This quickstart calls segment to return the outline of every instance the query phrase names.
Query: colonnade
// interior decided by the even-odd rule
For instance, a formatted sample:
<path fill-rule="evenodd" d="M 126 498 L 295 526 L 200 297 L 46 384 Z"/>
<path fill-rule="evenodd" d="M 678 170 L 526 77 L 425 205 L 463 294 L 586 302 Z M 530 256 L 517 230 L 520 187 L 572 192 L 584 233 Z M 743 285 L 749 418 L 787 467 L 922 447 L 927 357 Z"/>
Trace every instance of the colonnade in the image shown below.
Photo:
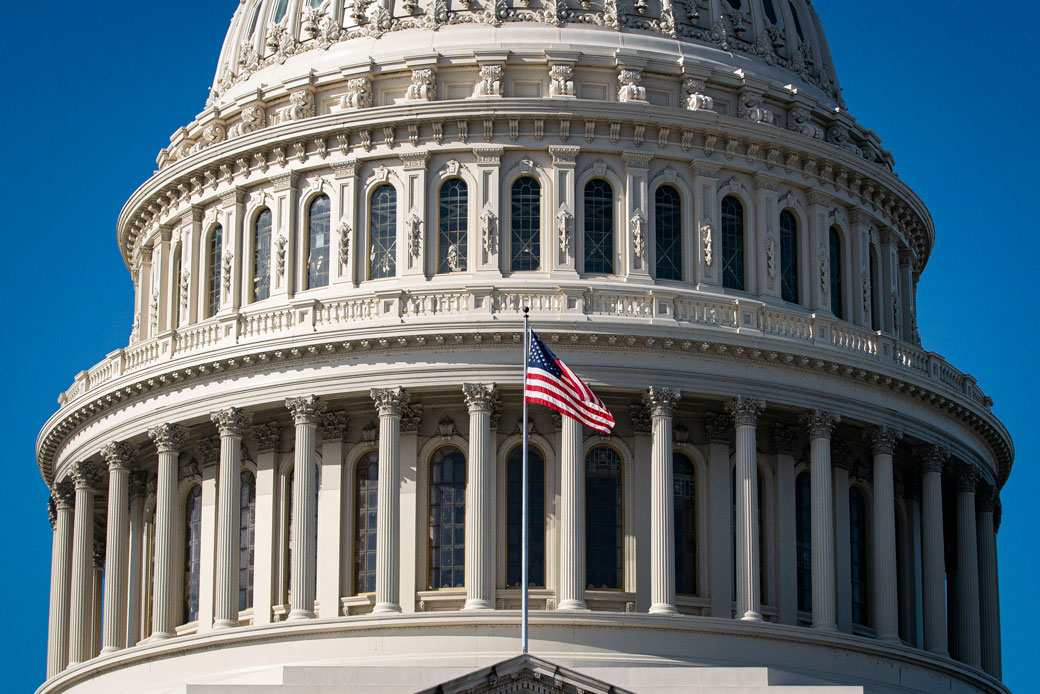
<path fill-rule="evenodd" d="M 94 567 L 95 497 L 105 490 L 105 470 L 95 461 L 77 462 L 54 487 L 51 499 L 53 538 L 48 677 L 97 656 L 116 652 L 139 642 L 140 598 L 134 595 L 143 581 L 142 484 L 135 447 L 116 441 L 100 451 L 108 470 L 103 602 L 100 606 Z M 916 456 L 921 479 L 920 540 L 923 649 L 1000 676 L 999 604 L 997 595 L 995 493 L 969 464 L 955 462 L 941 445 L 921 445 Z M 711 498 L 708 520 L 717 539 L 717 527 L 730 527 L 728 506 L 718 502 L 720 491 L 733 493 L 735 514 L 732 570 L 725 542 L 712 541 L 707 593 L 712 617 L 763 623 L 758 512 L 759 424 L 767 403 L 743 395 L 726 402 L 726 415 L 712 415 L 707 423 Z M 330 542 L 341 544 L 339 525 L 341 446 L 336 460 L 324 461 L 321 496 L 317 494 L 317 428 L 330 419 L 331 438 L 344 438 L 346 414 L 327 412 L 321 398 L 306 395 L 285 401 L 295 428 L 290 602 L 287 621 L 340 616 L 339 551 Z M 465 611 L 496 609 L 495 468 L 492 422 L 497 396 L 494 384 L 466 383 L 462 389 L 469 416 L 466 499 Z M 219 630 L 239 626 L 240 474 L 243 436 L 250 430 L 252 414 L 232 406 L 211 415 L 220 437 L 216 485 L 215 543 L 211 538 L 211 608 L 200 612 L 200 628 Z M 649 494 L 649 544 L 649 579 L 649 613 L 677 615 L 673 491 L 673 417 L 682 395 L 677 390 L 653 385 L 642 395 L 650 419 Z M 841 418 L 836 414 L 812 409 L 799 417 L 808 439 L 811 483 L 811 629 L 829 633 L 839 629 L 839 559 L 831 437 Z M 902 434 L 884 425 L 865 431 L 872 454 L 870 606 L 875 638 L 892 644 L 900 641 L 900 590 L 898 574 L 894 458 Z M 401 424 L 410 394 L 398 386 L 370 391 L 379 418 L 375 614 L 402 612 L 400 585 L 402 541 L 401 508 Z M 148 431 L 156 451 L 154 539 L 150 641 L 176 637 L 177 543 L 179 458 L 189 441 L 181 425 L 166 422 Z M 564 416 L 559 434 L 559 553 L 555 582 L 556 611 L 586 611 L 584 434 L 580 424 Z M 953 639 L 947 635 L 947 568 L 944 556 L 943 475 L 952 476 L 956 486 L 956 578 L 948 587 L 956 591 Z M 271 470 L 279 437 L 279 425 L 267 423 L 252 427 L 259 453 Z M 254 595 L 268 595 L 253 608 L 271 622 L 272 572 L 258 571 Z M 794 465 L 793 428 L 779 423 L 774 430 L 776 454 Z M 272 505 L 257 503 L 256 525 L 274 527 L 276 520 Z M 257 478 L 257 497 L 270 498 L 274 477 Z M 315 609 L 317 573 L 332 579 L 318 582 L 320 613 Z M 734 488 L 729 489 L 731 450 Z M 789 607 L 780 622 L 791 623 Z M 729 594 L 735 585 L 735 612 Z M 100 645 L 94 634 L 102 625 Z"/>

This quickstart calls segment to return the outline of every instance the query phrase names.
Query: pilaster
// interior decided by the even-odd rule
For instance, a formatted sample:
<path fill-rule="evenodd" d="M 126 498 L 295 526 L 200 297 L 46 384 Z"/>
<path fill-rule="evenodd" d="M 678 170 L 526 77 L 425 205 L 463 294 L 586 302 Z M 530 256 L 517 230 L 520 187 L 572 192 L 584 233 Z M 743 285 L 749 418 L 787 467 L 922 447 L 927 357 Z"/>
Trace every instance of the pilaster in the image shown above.
<path fill-rule="evenodd" d="M 318 618 L 333 618 L 340 616 L 341 580 L 341 552 L 352 545 L 342 537 L 344 500 L 344 494 L 350 494 L 343 487 L 343 471 L 344 441 L 347 425 L 347 413 L 343 411 L 323 412 L 318 415 L 318 427 L 322 442 L 321 470 L 318 497 L 317 560 L 317 588 Z"/>
<path fill-rule="evenodd" d="M 432 276 L 436 270 L 436 229 L 428 228 L 427 219 L 434 220 L 435 216 L 426 214 L 426 182 L 428 153 L 423 150 L 402 155 L 402 174 L 404 178 L 404 191 L 399 208 L 399 213 L 402 217 L 398 230 L 397 250 L 398 256 L 397 262 L 398 274 L 402 276 Z"/>
<path fill-rule="evenodd" d="M 281 425 L 273 421 L 254 426 L 253 432 L 257 448 L 255 539 L 253 607 L 253 625 L 271 624 L 275 579 L 277 568 L 277 536 L 275 532 L 278 521 L 277 455 L 281 439 Z"/>
<path fill-rule="evenodd" d="M 576 254 L 575 223 L 578 202 L 576 196 L 576 160 L 581 148 L 574 146 L 555 146 L 549 148 L 553 164 L 552 176 L 553 180 L 552 191 L 551 224 L 548 233 L 543 234 L 547 247 L 543 252 L 543 257 L 551 260 L 547 269 L 577 278 L 575 252 Z"/>
<path fill-rule="evenodd" d="M 748 247 L 756 254 L 755 265 L 757 269 L 754 274 L 755 285 L 748 288 L 754 293 L 779 298 L 781 294 L 780 285 L 781 260 L 779 230 L 779 179 L 765 174 L 759 174 L 754 177 L 755 186 L 754 191 L 755 208 L 754 213 L 755 229 L 759 242 L 753 245 L 749 242 Z"/>
<path fill-rule="evenodd" d="M 649 220 L 649 165 L 652 155 L 642 152 L 626 151 L 621 154 L 625 165 L 624 217 L 620 220 L 622 232 L 620 240 L 622 264 L 620 270 L 630 279 L 649 280 L 650 237 Z"/>
<path fill-rule="evenodd" d="M 333 165 L 338 208 L 340 212 L 339 220 L 331 220 L 333 228 L 330 249 L 330 283 L 357 287 L 363 272 L 363 244 L 359 236 L 358 207 L 358 162 L 352 159 L 342 163 Z"/>
<path fill-rule="evenodd" d="M 500 216 L 505 214 L 509 206 L 504 207 L 500 201 L 500 184 L 502 147 L 486 146 L 473 148 L 476 166 L 477 189 L 471 199 L 476 204 L 475 215 L 478 222 L 478 233 L 469 235 L 470 269 L 482 274 L 500 278 L 503 269 L 508 270 L 508 254 L 503 254 L 503 248 L 509 246 L 503 232 L 505 226 Z"/>
<path fill-rule="evenodd" d="M 711 503 L 709 507 L 710 548 L 709 582 L 712 618 L 732 619 L 734 584 L 733 560 L 734 542 L 733 518 L 728 504 Z M 706 429 L 709 442 L 709 472 L 710 498 L 727 500 L 733 498 L 732 479 L 730 468 L 730 448 L 734 435 L 732 418 L 721 413 L 708 413 L 706 420 Z"/>
<path fill-rule="evenodd" d="M 779 623 L 793 626 L 797 625 L 798 605 L 796 502 L 795 470 L 797 446 L 799 439 L 797 429 L 778 423 L 773 426 L 773 437 L 776 454 L 777 480 L 779 555 Z"/>
<path fill-rule="evenodd" d="M 693 213 L 697 252 L 695 254 L 697 268 L 695 280 L 700 288 L 721 288 L 721 244 L 720 211 L 717 192 L 720 166 L 705 162 L 692 162 L 691 166 L 693 175 Z"/>

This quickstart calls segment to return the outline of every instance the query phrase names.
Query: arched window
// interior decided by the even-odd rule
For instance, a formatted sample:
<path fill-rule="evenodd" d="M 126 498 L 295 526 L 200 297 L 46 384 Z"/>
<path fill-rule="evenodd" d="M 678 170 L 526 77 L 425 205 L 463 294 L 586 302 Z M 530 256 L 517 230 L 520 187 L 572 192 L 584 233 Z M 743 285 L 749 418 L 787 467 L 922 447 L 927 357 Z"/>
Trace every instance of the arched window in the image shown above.
<path fill-rule="evenodd" d="M 796 218 L 789 210 L 783 210 L 780 215 L 780 262 L 781 294 L 784 301 L 795 303 L 799 303 L 798 240 L 798 227 Z"/>
<path fill-rule="evenodd" d="M 878 309 L 880 293 L 878 291 L 880 284 L 878 276 L 878 270 L 876 250 L 872 245 L 869 251 L 869 280 L 870 284 L 869 291 L 869 303 L 870 323 L 872 330 L 877 331 L 881 330 L 880 314 Z"/>
<path fill-rule="evenodd" d="M 789 6 L 796 31 L 800 39 L 804 42 L 805 38 L 799 14 L 793 2 L 789 2 Z"/>
<path fill-rule="evenodd" d="M 240 481 L 240 566 L 239 595 L 239 610 L 245 610 L 253 605 L 255 538 L 256 486 L 255 476 L 251 470 L 242 470 Z"/>
<path fill-rule="evenodd" d="M 852 623 L 870 626 L 869 604 L 868 557 L 867 529 L 868 525 L 866 504 L 862 493 L 858 487 L 852 486 L 849 491 L 850 552 L 852 592 Z"/>
<path fill-rule="evenodd" d="M 266 299 L 270 296 L 270 286 L 271 282 L 270 271 L 272 220 L 271 210 L 265 209 L 256 217 L 253 230 L 253 285 L 252 297 L 253 301 L 260 301 Z"/>
<path fill-rule="evenodd" d="M 185 624 L 198 619 L 200 578 L 201 539 L 201 514 L 202 510 L 201 489 L 200 485 L 195 485 L 189 492 L 185 503 L 184 526 L 184 562 L 183 615 Z"/>
<path fill-rule="evenodd" d="M 528 478 L 529 508 L 528 536 L 529 540 L 529 567 L 528 586 L 545 586 L 545 504 L 544 457 L 538 448 L 529 446 L 529 474 Z M 521 587 L 522 536 L 522 446 L 516 446 L 511 450 L 507 459 L 507 523 L 506 527 L 507 555 L 507 587 Z"/>
<path fill-rule="evenodd" d="M 430 466 L 429 504 L 429 590 L 464 587 L 465 553 L 465 513 L 466 461 L 463 452 L 455 446 L 443 446 L 432 455 Z"/>
<path fill-rule="evenodd" d="M 250 22 L 248 33 L 248 38 L 252 38 L 255 33 L 261 9 L 263 3 L 259 0 L 258 0 Z"/>
<path fill-rule="evenodd" d="M 696 471 L 693 462 L 682 452 L 673 452 L 673 499 L 674 515 L 676 590 L 677 594 L 696 595 L 698 574 L 697 553 Z"/>
<path fill-rule="evenodd" d="M 286 14 L 288 4 L 288 0 L 278 0 L 274 16 L 274 22 L 277 23 L 282 21 Z"/>
<path fill-rule="evenodd" d="M 767 16 L 771 23 L 775 25 L 778 24 L 778 17 L 774 6 L 772 0 L 764 0 L 763 2 L 764 10 Z"/>
<path fill-rule="evenodd" d="M 327 195 L 320 195 L 311 202 L 308 213 L 307 258 L 307 289 L 327 286 L 329 282 L 330 205 L 330 201 Z"/>
<path fill-rule="evenodd" d="M 465 271 L 467 267 L 467 256 L 468 186 L 462 179 L 450 179 L 441 186 L 439 200 L 438 249 L 438 273 L 444 273 Z"/>
<path fill-rule="evenodd" d="M 839 319 L 845 319 L 842 252 L 842 246 L 840 234 L 837 228 L 832 226 L 829 231 L 830 249 L 830 287 L 831 291 L 830 298 L 832 314 Z"/>
<path fill-rule="evenodd" d="M 377 531 L 378 491 L 378 451 L 370 451 L 357 462 L 354 493 L 355 499 L 354 568 L 354 592 L 358 594 L 375 592 Z"/>
<path fill-rule="evenodd" d="M 613 273 L 613 256 L 614 198 L 611 185 L 603 179 L 593 179 L 586 184 L 584 192 L 584 271 L 588 273 Z"/>
<path fill-rule="evenodd" d="M 812 612 L 811 530 L 811 480 L 810 475 L 806 470 L 796 477 L 795 492 L 797 577 L 798 611 Z"/>
<path fill-rule="evenodd" d="M 369 277 L 375 279 L 394 276 L 396 272 L 396 225 L 396 190 L 392 185 L 386 184 L 378 187 L 371 196 L 370 219 Z"/>
<path fill-rule="evenodd" d="M 587 587 L 591 589 L 618 589 L 622 587 L 622 561 L 623 557 L 622 534 L 622 510 L 621 459 L 619 454 L 609 446 L 601 445 L 590 450 L 586 457 L 586 559 Z"/>
<path fill-rule="evenodd" d="M 745 246 L 744 209 L 742 204 L 735 196 L 729 195 L 724 198 L 721 205 L 722 215 L 722 276 L 724 288 L 744 291 L 745 287 Z"/>
<path fill-rule="evenodd" d="M 210 235 L 208 251 L 207 308 L 208 310 L 207 317 L 212 317 L 219 311 L 221 299 L 222 270 L 221 266 L 222 252 L 222 227 L 218 225 L 212 231 Z"/>
<path fill-rule="evenodd" d="M 180 325 L 180 308 L 182 301 L 181 279 L 183 250 L 182 247 L 178 246 L 174 260 L 174 265 L 172 277 L 172 295 L 174 300 L 171 313 L 172 315 L 172 328 L 177 329 Z"/>
<path fill-rule="evenodd" d="M 511 188 L 511 251 L 510 270 L 515 271 L 536 271 L 540 269 L 541 248 L 540 241 L 541 207 L 540 203 L 541 187 L 538 180 L 529 176 L 523 176 L 515 180 Z"/>
<path fill-rule="evenodd" d="M 682 217 L 681 197 L 674 186 L 664 185 L 657 188 L 655 195 L 655 227 L 656 279 L 683 280 Z"/>

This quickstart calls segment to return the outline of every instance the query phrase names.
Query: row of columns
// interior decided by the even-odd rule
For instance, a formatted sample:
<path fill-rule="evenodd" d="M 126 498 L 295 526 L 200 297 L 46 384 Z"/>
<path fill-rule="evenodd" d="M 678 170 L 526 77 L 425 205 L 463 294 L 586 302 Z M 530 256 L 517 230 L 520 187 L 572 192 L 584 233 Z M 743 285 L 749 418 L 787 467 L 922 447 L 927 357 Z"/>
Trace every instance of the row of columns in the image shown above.
<path fill-rule="evenodd" d="M 971 466 L 948 467 L 949 454 L 937 445 L 922 450 L 922 577 L 925 650 L 948 655 L 946 581 L 943 538 L 942 474 L 945 468 L 957 474 L 957 634 L 953 656 L 999 677 L 1000 659 L 993 493 L 977 495 L 978 473 Z M 105 475 L 97 464 L 85 462 L 73 465 L 70 476 L 56 483 L 53 495 L 54 523 L 48 676 L 94 657 L 95 606 L 94 501 Z M 495 524 L 491 421 L 496 395 L 495 384 L 464 383 L 463 390 L 470 417 L 466 519 L 466 611 L 495 608 Z M 143 521 L 140 499 L 130 500 L 131 472 L 136 451 L 126 443 L 113 443 L 101 452 L 108 467 L 108 501 L 101 653 L 111 653 L 136 643 L 138 618 L 128 614 L 128 585 L 136 585 L 140 537 L 130 527 Z M 643 395 L 652 423 L 650 474 L 650 613 L 676 614 L 672 415 L 681 395 L 677 390 L 654 386 Z M 379 444 L 375 614 L 400 612 L 400 570 L 401 418 L 410 396 L 402 387 L 371 389 L 379 420 Z M 290 610 L 288 620 L 314 619 L 317 549 L 315 545 L 316 429 L 326 407 L 317 396 L 304 396 L 285 401 L 295 424 Z M 736 576 L 737 618 L 761 623 L 757 451 L 757 424 L 766 402 L 739 396 L 726 404 L 735 435 Z M 212 629 L 238 625 L 241 442 L 252 415 L 234 407 L 211 416 L 220 434 Z M 816 409 L 801 416 L 810 438 L 813 627 L 822 631 L 837 630 L 835 513 L 831 463 L 831 434 L 840 417 Z M 868 431 L 873 454 L 872 602 L 877 639 L 899 642 L 893 452 L 902 434 L 884 426 Z M 175 636 L 175 616 L 178 458 L 188 439 L 180 425 L 163 423 L 148 432 L 158 451 L 151 639 L 160 640 Z M 560 444 L 560 542 L 557 610 L 585 610 L 585 479 L 582 426 L 564 416 Z M 329 598 L 338 604 L 338 588 Z"/>

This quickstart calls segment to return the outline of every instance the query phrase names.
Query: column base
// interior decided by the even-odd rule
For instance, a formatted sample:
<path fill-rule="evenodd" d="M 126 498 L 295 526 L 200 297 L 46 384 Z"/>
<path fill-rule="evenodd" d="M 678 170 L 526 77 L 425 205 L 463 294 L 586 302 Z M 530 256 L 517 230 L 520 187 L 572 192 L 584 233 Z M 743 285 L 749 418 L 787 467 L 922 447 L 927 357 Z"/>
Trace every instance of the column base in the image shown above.
<path fill-rule="evenodd" d="M 650 607 L 649 614 L 672 615 L 678 615 L 678 610 L 673 604 L 665 603 L 656 603 Z"/>
<path fill-rule="evenodd" d="M 221 629 L 233 628 L 239 626 L 239 622 L 236 620 L 232 620 L 220 619 L 214 621 L 213 628 L 214 630 Z"/>
<path fill-rule="evenodd" d="M 494 606 L 488 600 L 482 599 L 467 599 L 463 608 L 464 611 L 480 611 L 493 610 Z"/>
<path fill-rule="evenodd" d="M 589 611 L 589 609 L 584 601 L 580 600 L 562 600 L 557 606 L 556 611 Z"/>
<path fill-rule="evenodd" d="M 154 643 L 163 641 L 171 639 L 175 637 L 175 634 L 163 633 L 154 633 L 147 638 L 143 643 Z"/>
<path fill-rule="evenodd" d="M 122 647 L 110 646 L 103 647 L 100 652 L 100 655 L 104 656 L 105 655 L 110 655 L 124 649 Z"/>
<path fill-rule="evenodd" d="M 740 621 L 747 622 L 755 622 L 760 623 L 764 621 L 762 615 L 756 611 L 752 610 L 748 610 L 740 619 Z"/>
<path fill-rule="evenodd" d="M 818 631 L 829 632 L 836 632 L 838 631 L 836 623 L 813 623 L 812 628 Z"/>
<path fill-rule="evenodd" d="M 315 614 L 313 611 L 303 610 L 292 610 L 288 616 L 286 621 L 306 620 L 315 619 Z"/>
<path fill-rule="evenodd" d="M 401 609 L 399 605 L 395 603 L 383 602 L 385 603 L 376 603 L 373 609 L 373 614 L 381 614 L 400 613 Z"/>

